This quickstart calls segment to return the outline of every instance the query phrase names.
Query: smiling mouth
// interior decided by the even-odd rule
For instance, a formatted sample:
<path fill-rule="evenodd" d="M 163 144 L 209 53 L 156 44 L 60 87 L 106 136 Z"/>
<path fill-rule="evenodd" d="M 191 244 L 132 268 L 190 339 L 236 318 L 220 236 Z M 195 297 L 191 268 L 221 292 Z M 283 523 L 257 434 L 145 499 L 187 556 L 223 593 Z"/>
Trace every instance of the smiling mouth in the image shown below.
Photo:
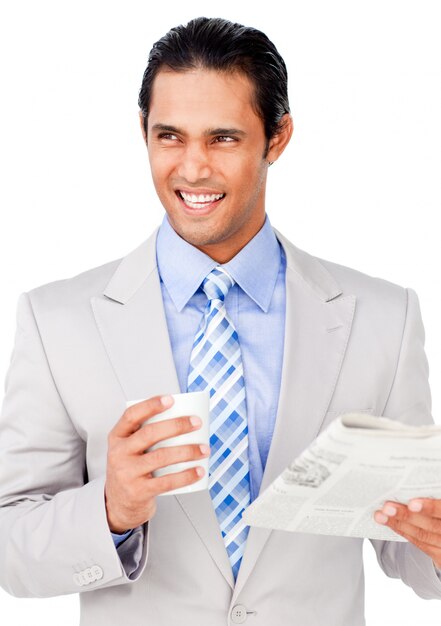
<path fill-rule="evenodd" d="M 177 194 L 188 208 L 195 209 L 203 209 L 208 207 L 218 202 L 224 198 L 225 194 L 221 193 L 217 194 L 193 194 L 181 191 L 176 191 Z"/>

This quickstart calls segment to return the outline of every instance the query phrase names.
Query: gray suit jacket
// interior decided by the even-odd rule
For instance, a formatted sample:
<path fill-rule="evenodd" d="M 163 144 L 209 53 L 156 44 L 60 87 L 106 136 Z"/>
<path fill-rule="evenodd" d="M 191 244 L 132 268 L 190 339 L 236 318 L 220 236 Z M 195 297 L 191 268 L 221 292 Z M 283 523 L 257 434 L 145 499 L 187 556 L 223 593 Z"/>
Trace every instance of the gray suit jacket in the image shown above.
<path fill-rule="evenodd" d="M 0 584 L 13 595 L 42 597 L 81 592 L 81 626 L 184 626 L 216 626 L 248 622 L 254 626 L 298 624 L 305 626 L 361 626 L 364 622 L 364 588 L 361 540 L 256 529 L 251 527 L 237 583 L 233 581 L 231 570 L 208 492 L 158 498 L 157 513 L 116 551 L 107 525 L 103 493 L 106 467 L 107 434 L 124 411 L 127 400 L 180 391 L 169 340 L 156 263 L 155 234 L 125 257 L 68 279 L 45 285 L 21 295 L 18 306 L 16 342 L 8 374 L 0 424 Z M 424 351 L 424 334 L 416 292 L 307 255 L 275 232 L 286 252 L 286 328 L 282 379 L 276 426 L 262 485 L 262 491 L 341 411 L 364 411 L 416 424 L 431 422 L 427 363 Z M 400 577 L 424 598 L 441 598 L 441 585 L 431 560 L 411 544 L 374 541 L 380 565 L 388 576 Z"/>

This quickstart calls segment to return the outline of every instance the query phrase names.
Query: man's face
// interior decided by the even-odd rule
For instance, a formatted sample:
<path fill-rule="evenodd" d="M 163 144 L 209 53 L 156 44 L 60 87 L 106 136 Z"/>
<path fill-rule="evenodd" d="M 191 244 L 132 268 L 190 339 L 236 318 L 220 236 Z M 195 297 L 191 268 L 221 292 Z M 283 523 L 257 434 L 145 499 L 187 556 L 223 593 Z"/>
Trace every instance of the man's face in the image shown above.
<path fill-rule="evenodd" d="M 211 70 L 200 69 L 183 72 L 160 71 L 154 81 L 147 130 L 147 146 L 154 185 L 172 226 L 181 237 L 219 262 L 227 262 L 262 228 L 265 217 L 265 187 L 269 155 L 264 159 L 265 139 L 263 123 L 252 107 L 253 88 L 248 78 L 242 73 L 227 74 Z"/>

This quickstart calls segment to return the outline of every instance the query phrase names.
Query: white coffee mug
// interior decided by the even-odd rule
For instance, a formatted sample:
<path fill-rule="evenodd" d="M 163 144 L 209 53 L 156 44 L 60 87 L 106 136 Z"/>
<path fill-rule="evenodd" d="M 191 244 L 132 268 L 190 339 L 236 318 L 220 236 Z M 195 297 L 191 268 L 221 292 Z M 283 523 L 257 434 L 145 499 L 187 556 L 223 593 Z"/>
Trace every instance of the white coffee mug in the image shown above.
<path fill-rule="evenodd" d="M 174 403 L 171 407 L 145 421 L 149 424 L 183 416 L 198 416 L 202 422 L 202 426 L 197 430 L 163 440 L 150 447 L 147 451 L 152 451 L 159 448 L 190 444 L 204 444 L 209 445 L 209 428 L 210 424 L 209 413 L 209 391 L 171 394 L 174 399 Z M 194 483 L 177 489 L 166 492 L 159 495 L 167 495 L 189 493 L 208 489 L 209 456 L 198 460 L 177 463 L 154 471 L 153 475 L 157 477 L 185 470 L 192 467 L 201 466 L 205 469 L 204 476 Z M 141 399 L 126 402 L 127 408 L 142 401 Z"/>

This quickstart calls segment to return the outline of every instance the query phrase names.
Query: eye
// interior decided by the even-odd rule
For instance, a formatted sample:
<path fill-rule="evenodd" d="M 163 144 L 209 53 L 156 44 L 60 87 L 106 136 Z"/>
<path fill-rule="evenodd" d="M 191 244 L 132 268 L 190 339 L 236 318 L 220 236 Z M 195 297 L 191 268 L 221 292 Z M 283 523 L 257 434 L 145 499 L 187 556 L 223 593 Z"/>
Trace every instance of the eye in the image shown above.
<path fill-rule="evenodd" d="M 216 142 L 222 143 L 226 143 L 235 142 L 236 140 L 236 138 L 231 136 L 217 136 L 215 139 Z"/>
<path fill-rule="evenodd" d="M 158 136 L 159 139 L 171 140 L 172 141 L 177 140 L 177 136 L 175 134 L 171 133 L 160 133 Z"/>

